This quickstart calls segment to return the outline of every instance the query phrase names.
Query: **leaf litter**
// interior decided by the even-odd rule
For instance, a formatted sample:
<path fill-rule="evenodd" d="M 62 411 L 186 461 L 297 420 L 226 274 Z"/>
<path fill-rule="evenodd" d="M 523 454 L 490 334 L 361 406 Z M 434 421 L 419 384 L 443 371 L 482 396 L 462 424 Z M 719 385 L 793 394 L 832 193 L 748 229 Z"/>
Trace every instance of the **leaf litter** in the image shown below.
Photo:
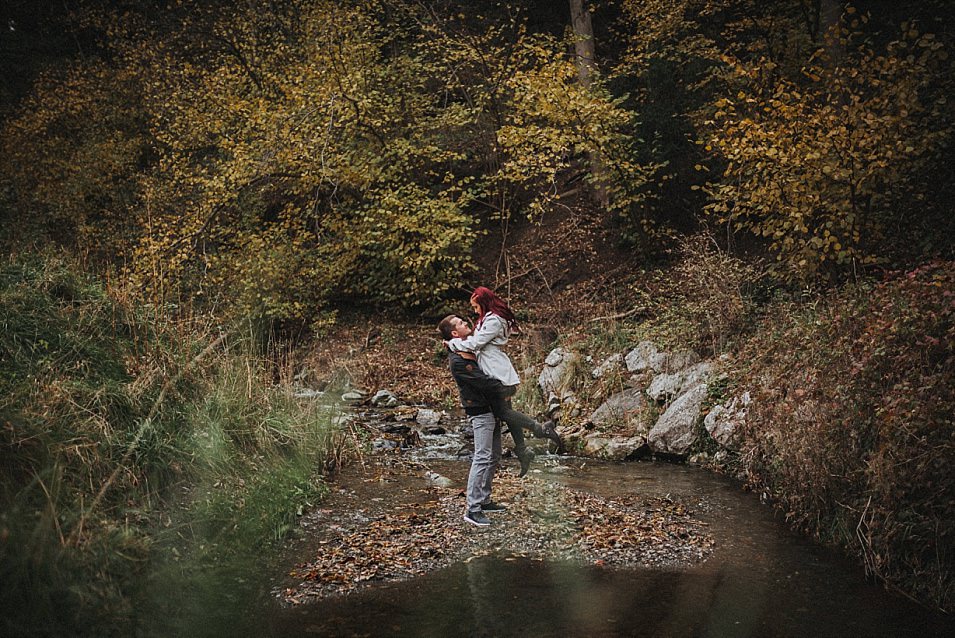
<path fill-rule="evenodd" d="M 636 495 L 612 499 L 566 487 L 549 477 L 532 474 L 520 480 L 513 471 L 498 470 L 494 485 L 494 499 L 508 506 L 508 510 L 490 514 L 492 525 L 480 529 L 463 522 L 465 495 L 459 488 L 424 487 L 403 491 L 391 486 L 391 493 L 375 498 L 353 495 L 355 511 L 340 511 L 336 521 L 318 521 L 322 536 L 306 562 L 298 564 L 288 575 L 297 583 L 276 593 L 285 604 L 294 605 L 325 597 L 346 594 L 374 584 L 409 579 L 477 556 L 492 555 L 574 563 L 609 568 L 684 568 L 703 561 L 715 545 L 712 536 L 685 505 L 666 497 L 647 498 Z M 376 479 L 365 479 L 386 486 L 397 481 L 380 473 Z M 398 472 L 419 475 L 411 463 Z M 375 501 L 372 515 L 365 512 L 370 500 Z"/>

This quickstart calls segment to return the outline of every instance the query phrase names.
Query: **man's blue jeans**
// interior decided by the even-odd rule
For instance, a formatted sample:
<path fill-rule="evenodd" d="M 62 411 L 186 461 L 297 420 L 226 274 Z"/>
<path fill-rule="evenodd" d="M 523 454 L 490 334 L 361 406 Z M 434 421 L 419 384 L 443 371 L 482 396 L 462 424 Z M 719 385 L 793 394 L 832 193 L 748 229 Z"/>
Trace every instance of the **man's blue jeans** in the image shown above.
<path fill-rule="evenodd" d="M 485 414 L 468 417 L 474 433 L 474 451 L 468 479 L 467 492 L 467 503 L 468 511 L 475 512 L 480 511 L 482 504 L 490 500 L 493 476 L 502 454 L 501 433 L 501 428 L 491 412 Z"/>

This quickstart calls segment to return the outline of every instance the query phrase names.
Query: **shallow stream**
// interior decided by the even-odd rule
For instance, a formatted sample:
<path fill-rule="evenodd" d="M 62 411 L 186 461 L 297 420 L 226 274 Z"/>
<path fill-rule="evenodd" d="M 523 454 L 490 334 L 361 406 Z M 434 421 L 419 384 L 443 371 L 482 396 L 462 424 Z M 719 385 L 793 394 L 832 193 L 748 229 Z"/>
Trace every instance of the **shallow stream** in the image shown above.
<path fill-rule="evenodd" d="M 715 549 L 700 566 L 679 570 L 585 568 L 534 560 L 482 557 L 417 579 L 375 587 L 360 592 L 274 613 L 270 622 L 274 635 L 385 636 L 800 636 L 955 636 L 955 619 L 937 616 L 865 579 L 862 571 L 841 557 L 791 533 L 767 506 L 729 481 L 693 467 L 656 463 L 603 464 L 579 459 L 562 459 L 563 470 L 543 469 L 548 478 L 574 488 L 617 497 L 637 491 L 685 502 L 716 538 Z M 459 461 L 456 473 L 466 473 L 467 464 Z"/>
<path fill-rule="evenodd" d="M 955 619 L 933 613 L 865 578 L 862 570 L 843 557 L 790 532 L 769 507 L 731 481 L 695 467 L 653 462 L 607 463 L 578 458 L 547 456 L 534 463 L 534 478 L 603 497 L 664 497 L 683 504 L 704 524 L 716 543 L 704 561 L 690 567 L 618 569 L 539 560 L 498 553 L 476 557 L 410 580 L 373 584 L 356 592 L 285 607 L 278 604 L 275 592 L 288 585 L 287 569 L 322 548 L 314 540 L 323 533 L 321 516 L 305 522 L 306 537 L 290 546 L 285 565 L 279 565 L 270 581 L 271 596 L 259 591 L 258 603 L 246 605 L 239 613 L 245 620 L 227 623 L 228 631 L 210 615 L 202 627 L 193 625 L 195 635 L 308 636 L 562 636 L 671 636 L 836 637 L 955 636 Z M 374 516 L 374 504 L 428 497 L 424 479 L 416 475 L 397 480 L 369 480 L 368 469 L 346 473 L 324 511 L 359 517 Z M 452 437 L 425 437 L 424 446 L 411 454 L 417 462 L 463 486 L 469 462 L 453 458 L 457 445 Z"/>

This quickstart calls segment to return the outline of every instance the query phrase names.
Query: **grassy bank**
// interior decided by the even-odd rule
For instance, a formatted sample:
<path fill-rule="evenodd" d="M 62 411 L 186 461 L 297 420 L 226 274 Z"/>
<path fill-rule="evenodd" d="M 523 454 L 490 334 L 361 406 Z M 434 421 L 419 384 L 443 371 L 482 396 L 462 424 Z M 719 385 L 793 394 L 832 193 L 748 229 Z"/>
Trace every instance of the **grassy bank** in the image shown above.
<path fill-rule="evenodd" d="M 748 413 L 743 451 L 737 462 L 751 486 L 772 496 L 794 526 L 825 542 L 843 547 L 873 575 L 927 605 L 951 611 L 955 605 L 955 462 L 955 262 L 941 262 L 889 276 L 884 282 L 850 287 L 810 303 L 774 304 L 763 323 L 737 354 L 736 383 L 752 392 L 754 401 Z"/>
<path fill-rule="evenodd" d="M 340 447 L 330 423 L 334 407 L 299 400 L 292 395 L 290 370 L 256 355 L 246 339 L 211 328 L 195 317 L 171 320 L 169 310 L 137 306 L 126 297 L 61 260 L 38 258 L 10 261 L 0 266 L 0 590 L 4 636 L 59 633 L 99 635 L 143 633 L 149 622 L 150 592 L 190 589 L 181 585 L 209 565 L 225 563 L 237 556 L 261 556 L 271 542 L 286 535 L 300 510 L 322 497 L 320 474 L 329 454 Z"/>

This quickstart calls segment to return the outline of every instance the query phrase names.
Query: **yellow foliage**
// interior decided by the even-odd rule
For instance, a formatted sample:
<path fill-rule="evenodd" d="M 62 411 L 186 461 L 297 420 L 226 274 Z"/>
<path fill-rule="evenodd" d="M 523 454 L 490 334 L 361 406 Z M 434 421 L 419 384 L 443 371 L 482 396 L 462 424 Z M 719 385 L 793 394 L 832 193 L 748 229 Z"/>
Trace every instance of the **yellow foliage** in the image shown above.
<path fill-rule="evenodd" d="M 769 239 L 786 276 L 803 280 L 819 274 L 828 262 L 843 267 L 873 263 L 882 259 L 879 249 L 891 228 L 901 226 L 912 207 L 918 176 L 936 159 L 953 134 L 952 120 L 923 98 L 938 76 L 930 68 L 939 62 L 938 47 L 919 47 L 921 40 L 896 42 L 884 56 L 865 49 L 839 66 L 819 65 L 805 71 L 813 83 L 803 87 L 782 78 L 769 88 L 754 86 L 734 102 L 725 101 L 712 124 L 712 137 L 707 141 L 729 162 L 720 182 L 711 185 L 708 212 L 720 222 Z M 737 63 L 745 75 L 747 65 Z"/>

